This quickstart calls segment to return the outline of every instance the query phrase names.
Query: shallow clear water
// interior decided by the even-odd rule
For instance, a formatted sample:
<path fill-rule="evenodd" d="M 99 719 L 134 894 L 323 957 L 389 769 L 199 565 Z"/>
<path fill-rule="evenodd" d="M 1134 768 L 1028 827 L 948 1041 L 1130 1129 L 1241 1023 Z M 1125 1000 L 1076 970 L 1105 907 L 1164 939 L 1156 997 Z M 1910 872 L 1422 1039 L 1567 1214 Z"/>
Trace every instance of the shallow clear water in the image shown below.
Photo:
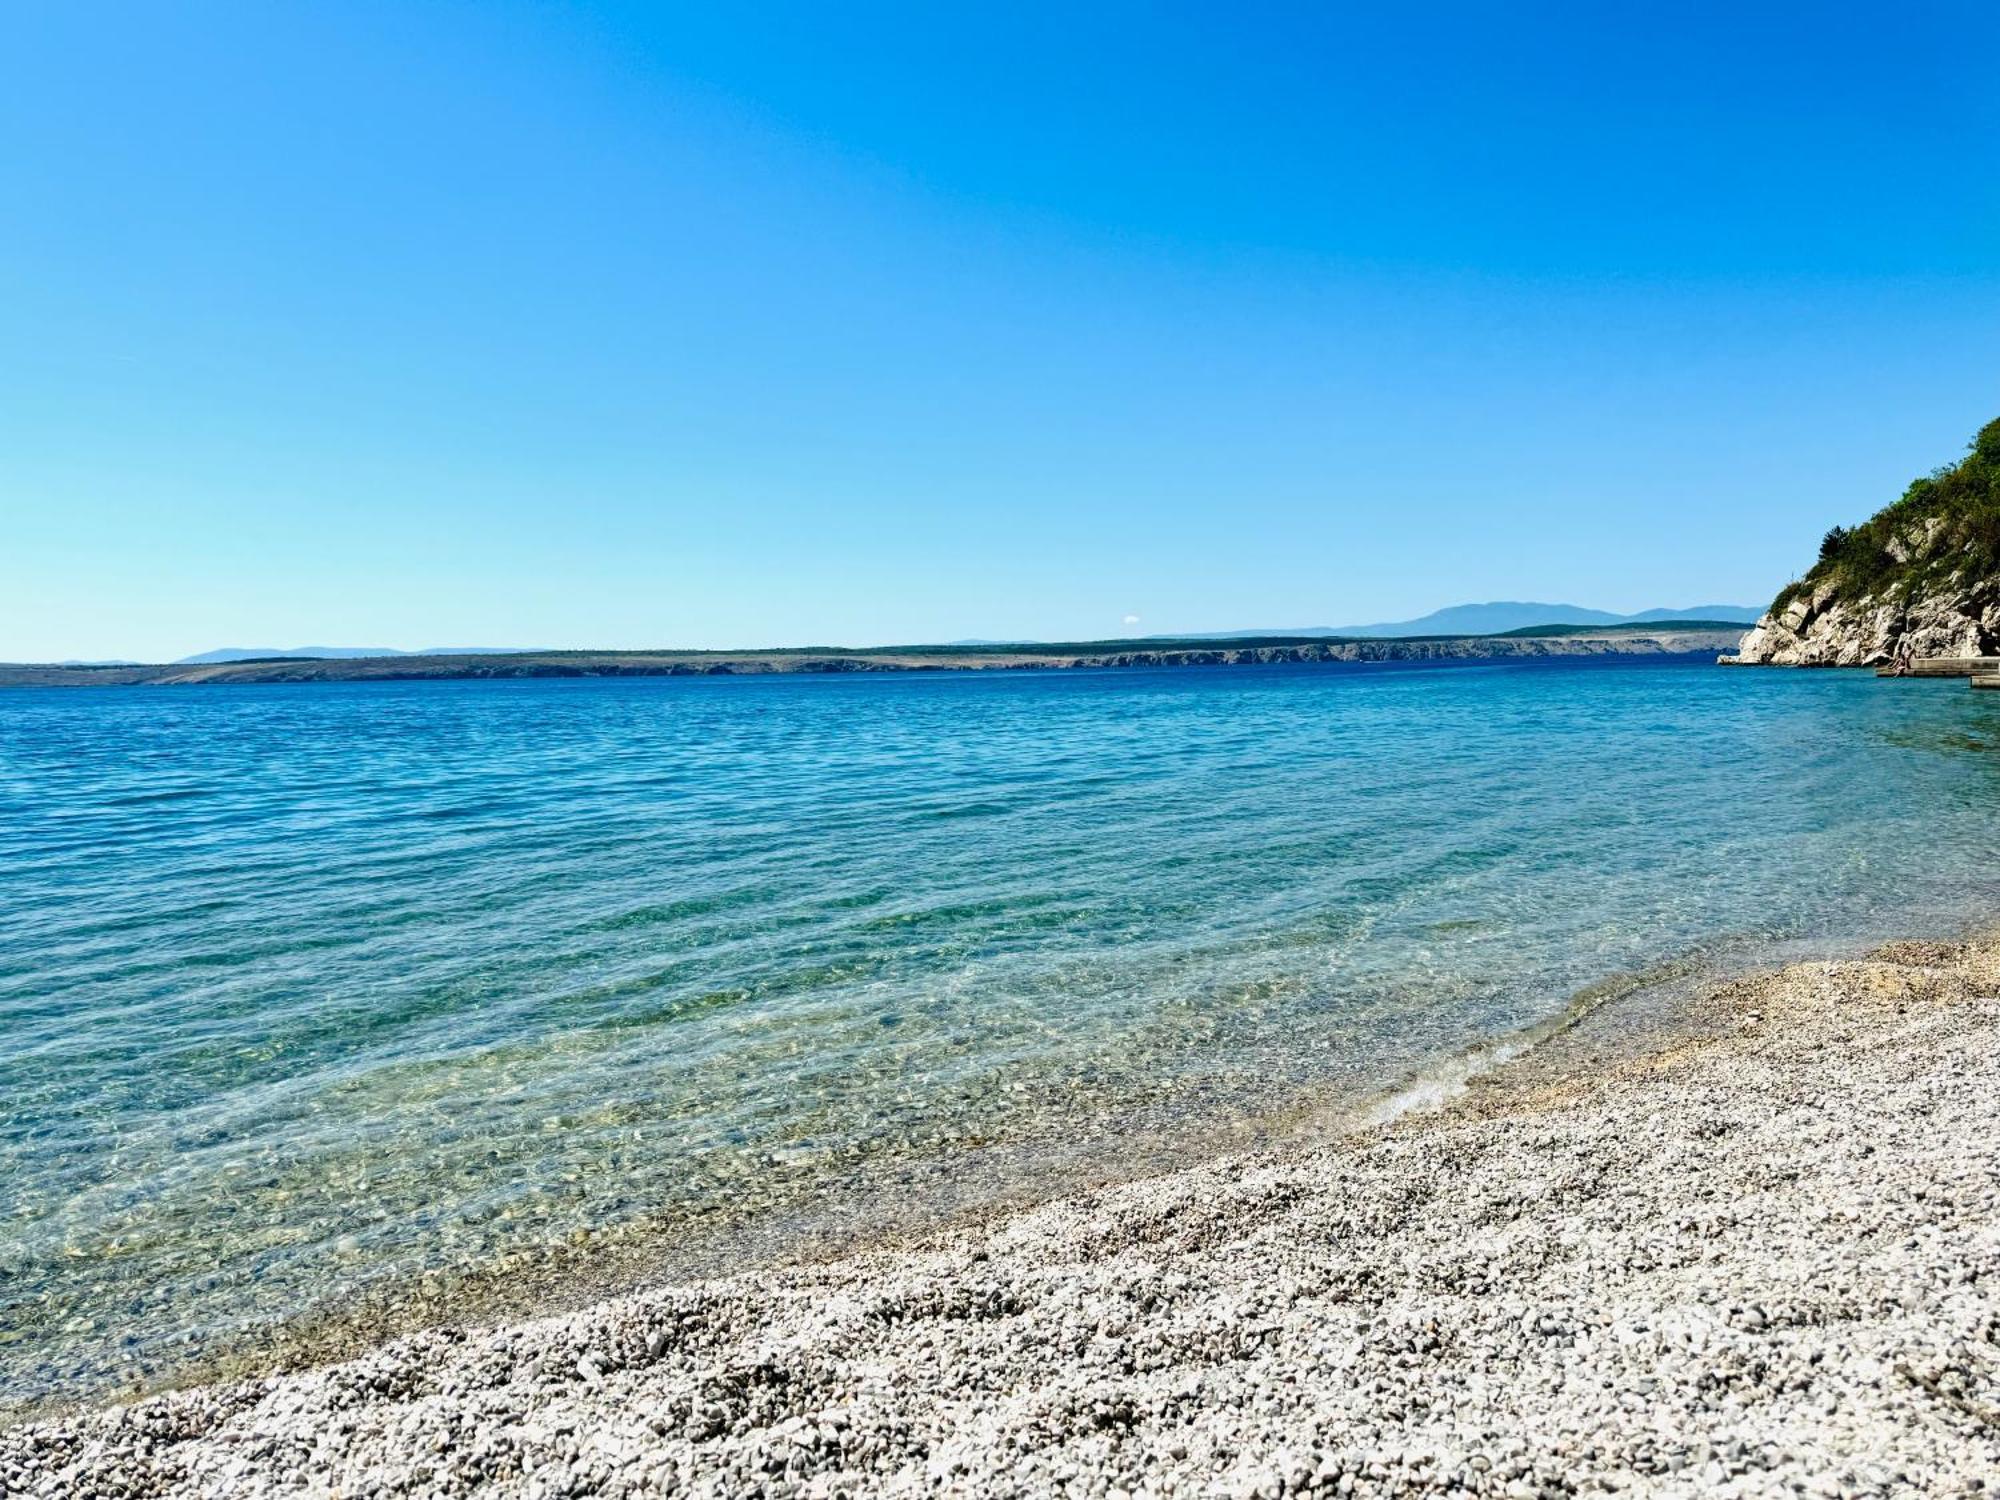
<path fill-rule="evenodd" d="M 957 1165 L 1110 1154 L 1298 1101 L 1360 1099 L 1428 1061 L 1553 1015 L 1584 987 L 1680 958 L 1793 939 L 1950 930 L 1999 906 L 2000 698 L 1945 683 L 1646 662 L 345 685 L 0 693 L 0 1388 L 26 1402 L 169 1372 L 261 1323 L 635 1226 L 662 1257 L 697 1227 L 779 1220 L 868 1183 L 985 1183 Z"/>

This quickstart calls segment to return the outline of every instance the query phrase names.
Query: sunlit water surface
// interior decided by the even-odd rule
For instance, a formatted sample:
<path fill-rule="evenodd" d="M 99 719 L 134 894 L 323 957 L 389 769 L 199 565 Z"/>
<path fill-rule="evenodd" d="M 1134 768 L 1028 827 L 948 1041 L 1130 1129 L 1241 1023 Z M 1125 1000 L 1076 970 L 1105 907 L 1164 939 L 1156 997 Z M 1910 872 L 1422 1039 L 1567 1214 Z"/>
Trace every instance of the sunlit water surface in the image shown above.
<path fill-rule="evenodd" d="M 1048 1165 L 1163 1159 L 1169 1142 L 1308 1102 L 1358 1101 L 1431 1062 L 1558 1014 L 1580 990 L 1670 962 L 1806 939 L 1948 931 L 1995 910 L 2000 696 L 1858 674 L 1728 671 L 1681 661 L 97 690 L 0 694 L 0 1386 L 16 1404 L 125 1387 L 350 1305 L 397 1306 L 553 1266 L 572 1279 L 602 1242 L 656 1272 L 688 1245 L 725 1246 L 856 1203 L 978 1202 Z"/>

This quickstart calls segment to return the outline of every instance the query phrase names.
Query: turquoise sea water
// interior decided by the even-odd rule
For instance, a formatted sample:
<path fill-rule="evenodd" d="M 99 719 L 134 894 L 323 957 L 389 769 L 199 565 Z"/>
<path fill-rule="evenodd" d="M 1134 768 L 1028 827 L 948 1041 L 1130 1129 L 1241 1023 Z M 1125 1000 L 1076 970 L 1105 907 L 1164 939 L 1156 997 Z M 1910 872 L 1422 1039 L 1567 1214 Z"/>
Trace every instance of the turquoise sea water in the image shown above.
<path fill-rule="evenodd" d="M 857 1202 L 973 1202 L 1054 1162 L 1145 1161 L 1172 1141 L 1301 1103 L 1360 1101 L 1432 1061 L 1554 1015 L 1590 985 L 1784 942 L 1954 930 L 2000 908 L 2000 699 L 1948 683 L 1636 662 L 293 686 L 0 693 L 0 1385 L 16 1403 L 83 1395 L 176 1371 L 281 1320 L 479 1276 L 501 1285 L 548 1249 L 623 1237 L 632 1265 L 671 1265 L 678 1244 L 761 1233 Z"/>

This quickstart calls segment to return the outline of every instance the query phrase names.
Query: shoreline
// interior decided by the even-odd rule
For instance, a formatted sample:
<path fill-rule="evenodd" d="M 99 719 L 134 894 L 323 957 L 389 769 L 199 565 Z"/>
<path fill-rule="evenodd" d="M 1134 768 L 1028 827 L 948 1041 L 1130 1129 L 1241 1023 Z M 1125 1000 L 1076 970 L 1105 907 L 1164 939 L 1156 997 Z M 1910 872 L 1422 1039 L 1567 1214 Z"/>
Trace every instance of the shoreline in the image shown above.
<path fill-rule="evenodd" d="M 1850 1494 L 1949 1484 L 2000 1467 L 2000 1197 L 2000 940 L 1908 944 L 1715 985 L 1620 1037 L 1600 1009 L 1466 1083 L 1443 1105 L 1344 1136 L 1304 1130 L 1275 1144 L 796 1265 L 641 1292 L 529 1322 L 411 1334 L 342 1364 L 223 1386 L 203 1386 L 0 1430 L 0 1489 L 31 1494 L 280 1493 L 300 1471 L 343 1493 L 456 1493 L 479 1482 L 531 1494 L 558 1464 L 593 1493 L 1047 1492 L 1063 1479 L 1170 1493 L 1283 1493 L 1324 1484 L 1356 1493 L 1537 1493 L 1640 1484 L 1691 1493 L 1827 1478 Z"/>
<path fill-rule="evenodd" d="M 1304 1142 L 1336 1141 L 1411 1115 L 1436 1111 L 1538 1049 L 1565 1042 L 1586 1023 L 1604 1055 L 1620 1055 L 1678 1024 L 1689 997 L 1731 980 L 1770 972 L 1794 959 L 1852 957 L 1871 943 L 1821 938 L 1724 942 L 1590 982 L 1541 1019 L 1446 1050 L 1358 1091 L 1326 1077 L 1242 1113 L 1196 1089 L 1192 1095 L 1164 1094 L 1142 1113 L 1101 1123 L 1084 1137 L 1058 1137 L 1037 1129 L 972 1134 L 950 1155 L 886 1155 L 772 1197 L 657 1211 L 556 1240 L 530 1241 L 470 1266 L 388 1271 L 343 1296 L 244 1323 L 117 1373 L 94 1360 L 67 1370 L 45 1366 L 34 1395 L 0 1392 L 0 1428 L 55 1421 L 180 1390 L 293 1375 L 358 1358 L 401 1338 L 451 1326 L 486 1327 L 563 1317 L 624 1296 L 771 1269 L 823 1263 L 988 1227 L 1047 1203 Z M 1162 1107 L 1191 1116 L 1170 1127 L 1158 1114 Z"/>

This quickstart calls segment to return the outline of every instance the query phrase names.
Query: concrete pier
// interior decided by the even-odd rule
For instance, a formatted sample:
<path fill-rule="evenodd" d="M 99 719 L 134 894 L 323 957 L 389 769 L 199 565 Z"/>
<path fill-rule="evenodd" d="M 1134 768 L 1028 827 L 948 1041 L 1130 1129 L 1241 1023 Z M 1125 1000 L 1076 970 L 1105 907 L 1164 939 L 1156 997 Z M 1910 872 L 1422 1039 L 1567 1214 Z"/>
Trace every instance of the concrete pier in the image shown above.
<path fill-rule="evenodd" d="M 1892 666 L 1877 667 L 1877 675 L 1885 677 L 1903 675 L 1917 677 L 1968 677 L 1973 678 L 2000 673 L 2000 657 L 1925 657 L 1915 659 L 1905 671 L 1899 672 Z"/>

